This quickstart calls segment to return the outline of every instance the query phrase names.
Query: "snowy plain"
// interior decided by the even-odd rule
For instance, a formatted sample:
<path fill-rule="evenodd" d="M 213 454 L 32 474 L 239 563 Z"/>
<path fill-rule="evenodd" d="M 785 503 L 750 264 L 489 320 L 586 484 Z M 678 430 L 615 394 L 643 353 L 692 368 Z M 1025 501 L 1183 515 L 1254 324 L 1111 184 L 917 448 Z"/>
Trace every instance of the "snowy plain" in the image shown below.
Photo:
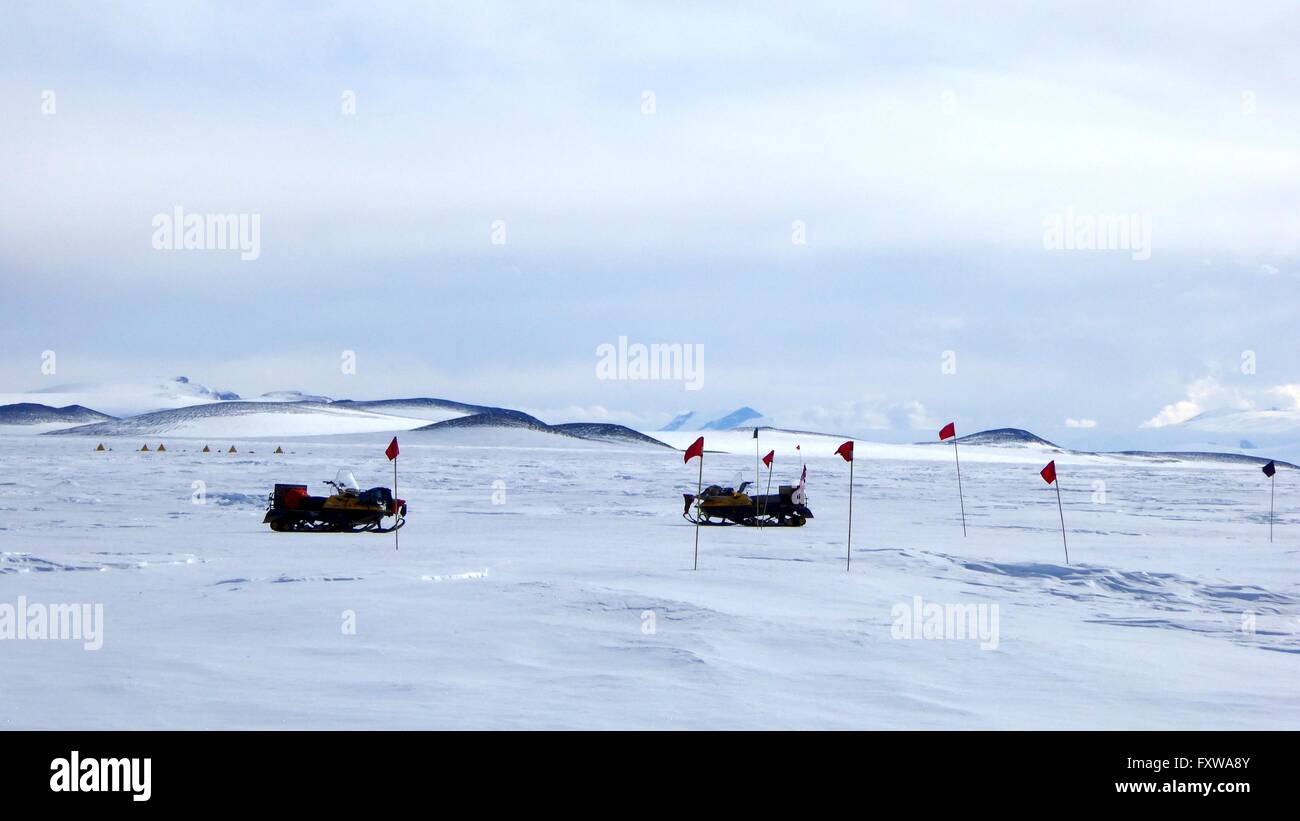
<path fill-rule="evenodd" d="M 290 439 L 166 439 L 166 453 L 138 453 L 151 439 L 0 432 L 0 602 L 103 603 L 104 647 L 91 651 L 75 641 L 0 640 L 0 727 L 28 728 L 1300 728 L 1300 495 L 1294 470 L 1279 471 L 1275 543 L 1268 540 L 1268 486 L 1256 467 L 1061 455 L 1033 448 L 966 448 L 961 462 L 970 535 L 962 537 L 949 447 L 860 444 L 855 469 L 853 569 L 844 571 L 848 467 L 823 437 L 805 439 L 812 521 L 802 529 L 701 528 L 698 570 L 692 571 L 694 528 L 681 518 L 682 492 L 694 489 L 698 466 L 663 448 L 594 444 L 532 431 L 401 432 L 400 492 L 411 508 L 396 551 L 392 535 L 275 534 L 260 522 L 274 482 L 307 482 L 316 494 L 340 466 L 352 469 L 362 486 L 392 483 L 383 452 L 391 432 Z M 894 638 L 894 613 L 917 596 L 929 603 L 998 605 L 998 647 L 960 638 L 911 640 Z M 753 443 L 743 434 L 705 436 L 735 453 L 706 453 L 706 484 L 754 476 Z M 1059 461 L 1071 562 L 1063 560 L 1055 493 L 1037 475 L 1049 457 Z M 772 485 L 796 481 L 799 464 L 783 442 Z"/>

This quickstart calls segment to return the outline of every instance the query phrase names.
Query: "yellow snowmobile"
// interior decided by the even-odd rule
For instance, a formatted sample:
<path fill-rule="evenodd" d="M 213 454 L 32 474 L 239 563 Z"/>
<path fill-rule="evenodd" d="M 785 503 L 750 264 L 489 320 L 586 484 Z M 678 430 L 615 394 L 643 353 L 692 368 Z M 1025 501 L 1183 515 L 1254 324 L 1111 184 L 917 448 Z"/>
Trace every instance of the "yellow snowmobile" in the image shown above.
<path fill-rule="evenodd" d="M 814 515 L 807 505 L 806 488 L 802 482 L 797 486 L 780 486 L 777 494 L 749 496 L 746 491 L 751 482 L 743 481 L 737 488 L 712 485 L 704 489 L 698 498 L 693 494 L 684 493 L 683 517 L 693 523 L 722 526 L 733 525 L 756 526 L 802 526 Z"/>
<path fill-rule="evenodd" d="M 276 484 L 271 494 L 264 522 L 275 532 L 364 532 L 387 533 L 402 527 L 406 513 L 406 501 L 394 497 L 388 487 L 378 487 L 361 491 L 350 471 L 340 470 L 334 481 L 326 481 L 335 491 L 328 497 L 309 496 L 306 485 Z M 385 518 L 393 518 L 392 525 L 384 526 Z"/>

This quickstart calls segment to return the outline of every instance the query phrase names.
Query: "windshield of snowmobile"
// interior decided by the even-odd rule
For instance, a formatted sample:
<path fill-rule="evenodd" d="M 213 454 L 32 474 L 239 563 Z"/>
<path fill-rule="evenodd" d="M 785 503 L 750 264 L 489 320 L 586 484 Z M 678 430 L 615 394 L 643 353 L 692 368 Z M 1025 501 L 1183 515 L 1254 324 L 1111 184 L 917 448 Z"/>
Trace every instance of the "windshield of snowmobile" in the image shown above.
<path fill-rule="evenodd" d="M 738 493 L 747 492 L 750 488 L 741 488 L 748 481 L 752 484 L 752 480 L 747 480 L 743 472 L 736 472 L 728 486 Z"/>
<path fill-rule="evenodd" d="M 341 490 L 348 489 L 356 491 L 360 490 L 358 483 L 351 471 L 346 469 L 339 469 L 334 480 L 335 485 Z"/>

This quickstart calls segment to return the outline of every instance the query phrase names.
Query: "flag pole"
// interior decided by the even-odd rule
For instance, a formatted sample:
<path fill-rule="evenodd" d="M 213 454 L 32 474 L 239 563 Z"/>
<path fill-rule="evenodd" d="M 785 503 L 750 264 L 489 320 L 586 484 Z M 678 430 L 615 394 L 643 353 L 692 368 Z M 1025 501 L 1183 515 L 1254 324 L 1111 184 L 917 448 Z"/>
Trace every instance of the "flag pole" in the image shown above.
<path fill-rule="evenodd" d="M 961 508 L 961 512 L 963 532 L 963 537 L 967 536 L 964 508 L 964 498 L 962 488 L 960 469 L 960 462 L 958 453 L 957 440 L 955 436 L 953 437 L 954 453 L 956 464 L 957 477 L 959 492 L 959 500 Z"/>
<path fill-rule="evenodd" d="M 767 484 L 765 495 L 763 512 L 765 513 L 766 497 L 770 495 L 770 489 L 775 458 L 774 455 L 772 461 L 769 465 L 769 478 Z"/>
<path fill-rule="evenodd" d="M 1270 477 L 1270 543 L 1274 542 L 1273 541 L 1274 505 L 1275 479 L 1275 475 Z"/>
<path fill-rule="evenodd" d="M 697 514 L 695 524 L 695 536 L 694 559 L 693 571 L 698 569 L 698 542 L 699 534 L 700 516 L 697 507 Z M 697 494 L 696 496 L 697 504 L 702 492 L 702 477 L 703 455 L 701 451 L 699 470 L 699 476 L 697 482 Z"/>
<path fill-rule="evenodd" d="M 398 497 L 398 474 L 397 463 L 398 457 L 395 455 L 393 461 L 394 473 L 393 497 L 395 501 Z M 400 551 L 399 540 L 399 532 L 400 528 L 395 527 L 394 531 L 395 545 L 395 551 Z"/>
<path fill-rule="evenodd" d="M 754 437 L 756 452 L 756 473 L 754 487 L 756 494 L 758 485 L 760 481 L 760 445 L 758 431 L 756 426 L 754 432 Z M 762 522 L 760 517 L 758 523 L 758 527 L 762 529 Z M 758 506 L 756 503 L 755 508 L 757 514 Z"/>
<path fill-rule="evenodd" d="M 852 514 L 853 484 L 853 471 L 854 463 L 850 460 L 849 514 L 848 521 L 848 537 L 846 547 L 846 572 L 850 571 L 851 559 L 851 552 Z"/>
<path fill-rule="evenodd" d="M 1061 503 L 1060 487 L 1059 476 L 1054 483 L 1055 484 L 1058 498 L 1058 512 L 1060 516 L 1062 531 L 1063 545 L 1065 552 L 1066 564 L 1070 564 L 1068 556 L 1068 545 L 1066 541 L 1066 534 L 1063 516 L 1063 509 Z"/>

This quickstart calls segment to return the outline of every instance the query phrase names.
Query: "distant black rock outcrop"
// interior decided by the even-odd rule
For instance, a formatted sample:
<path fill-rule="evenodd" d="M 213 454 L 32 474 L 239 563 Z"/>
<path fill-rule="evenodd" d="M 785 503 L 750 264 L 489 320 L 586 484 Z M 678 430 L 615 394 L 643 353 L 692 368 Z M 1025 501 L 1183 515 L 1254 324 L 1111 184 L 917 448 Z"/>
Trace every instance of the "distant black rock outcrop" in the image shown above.
<path fill-rule="evenodd" d="M 997 428 L 958 437 L 958 441 L 964 444 L 1002 446 L 1034 445 L 1059 448 L 1059 446 L 1028 431 L 1016 428 Z"/>
<path fill-rule="evenodd" d="M 551 429 L 581 438 L 596 441 L 602 441 L 614 443 L 623 443 L 627 442 L 659 446 L 672 449 L 672 446 L 625 426 L 611 423 L 566 423 L 551 426 Z"/>

